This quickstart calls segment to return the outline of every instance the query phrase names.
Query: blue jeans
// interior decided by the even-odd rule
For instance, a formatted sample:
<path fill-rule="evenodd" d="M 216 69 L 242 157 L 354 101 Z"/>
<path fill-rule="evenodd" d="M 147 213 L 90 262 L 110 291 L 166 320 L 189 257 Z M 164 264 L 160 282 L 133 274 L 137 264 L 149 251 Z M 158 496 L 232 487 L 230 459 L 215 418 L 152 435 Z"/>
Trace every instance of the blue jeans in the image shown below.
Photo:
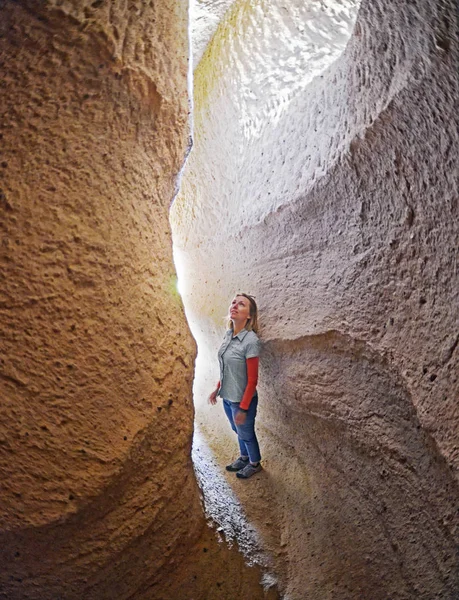
<path fill-rule="evenodd" d="M 238 439 L 241 456 L 248 456 L 251 463 L 258 463 L 261 459 L 259 446 L 255 432 L 255 419 L 257 411 L 258 397 L 256 394 L 252 399 L 247 413 L 245 423 L 241 425 L 235 425 L 234 418 L 239 409 L 239 404 L 223 399 L 223 406 L 227 417 L 234 432 L 238 435 Z"/>

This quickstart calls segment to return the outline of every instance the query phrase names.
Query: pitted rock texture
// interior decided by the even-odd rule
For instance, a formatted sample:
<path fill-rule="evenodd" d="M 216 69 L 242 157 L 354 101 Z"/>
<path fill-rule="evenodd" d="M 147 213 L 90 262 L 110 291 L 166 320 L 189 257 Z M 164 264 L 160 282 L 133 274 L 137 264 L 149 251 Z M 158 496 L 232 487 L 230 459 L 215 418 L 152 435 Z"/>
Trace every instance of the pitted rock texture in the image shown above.
<path fill-rule="evenodd" d="M 265 597 L 256 570 L 244 571 L 242 558 L 219 544 L 206 527 L 190 456 L 193 412 L 191 392 L 195 346 L 188 329 L 176 287 L 168 213 L 189 143 L 187 5 L 173 2 L 1 2 L 0 7 L 0 207 L 1 259 L 0 312 L 0 468 L 2 491 L 0 498 L 0 597 L 8 600 L 53 599 L 189 598 L 190 592 L 201 598 L 215 589 L 214 597 Z"/>
<path fill-rule="evenodd" d="M 229 302 L 235 291 L 253 292 L 259 303 L 265 352 L 261 359 L 259 426 L 265 454 L 270 459 L 259 482 L 262 507 L 273 514 L 278 533 L 269 532 L 252 493 L 241 490 L 276 559 L 277 571 L 287 598 L 297 600 L 304 598 L 454 600 L 459 588 L 458 459 L 459 285 L 457 268 L 459 231 L 458 198 L 458 45 L 456 4 L 418 0 L 409 4 L 363 1 L 349 42 L 343 54 L 300 90 L 293 83 L 288 103 L 273 117 L 269 106 L 282 104 L 282 97 L 267 90 L 258 102 L 253 98 L 254 127 L 247 127 L 247 87 L 251 80 L 252 38 L 274 26 L 267 20 L 253 18 L 239 36 L 230 17 L 227 31 L 215 36 L 195 73 L 195 143 L 172 214 L 175 247 L 186 311 L 198 344 L 196 395 L 199 423 L 224 446 L 234 442 L 223 418 L 205 407 L 205 399 L 218 377 L 216 358 Z M 259 78 L 257 57 L 252 80 Z"/>
<path fill-rule="evenodd" d="M 1 477 L 1 591 L 5 598 L 112 597 L 116 587 L 121 598 L 136 589 L 142 577 L 132 566 L 134 560 L 146 561 L 150 581 L 157 581 L 180 543 L 190 543 L 202 527 L 199 500 L 189 458 L 192 412 L 189 396 L 194 349 L 174 287 L 168 209 L 187 144 L 186 9 L 179 14 L 172 3 L 159 9 L 132 4 L 128 19 L 122 4 L 80 3 L 2 3 L 1 38 L 2 105 L 1 118 L 2 267 L 1 272 Z M 175 42 L 167 77 L 156 64 L 169 42 L 161 38 L 165 28 Z M 171 504 L 179 489 L 188 493 L 189 505 Z"/>

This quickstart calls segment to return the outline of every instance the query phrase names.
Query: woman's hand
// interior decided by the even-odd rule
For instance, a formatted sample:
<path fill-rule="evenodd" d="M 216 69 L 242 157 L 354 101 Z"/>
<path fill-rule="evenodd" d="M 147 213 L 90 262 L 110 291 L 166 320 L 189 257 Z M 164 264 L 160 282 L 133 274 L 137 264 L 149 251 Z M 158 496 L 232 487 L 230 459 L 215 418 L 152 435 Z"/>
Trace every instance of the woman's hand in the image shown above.
<path fill-rule="evenodd" d="M 234 417 L 234 421 L 236 425 L 242 425 L 245 423 L 246 419 L 247 413 L 241 410 L 238 410 L 235 415 Z"/>
<path fill-rule="evenodd" d="M 215 390 L 209 395 L 208 399 L 208 402 L 212 405 L 216 405 L 217 403 L 217 395 L 219 390 Z"/>

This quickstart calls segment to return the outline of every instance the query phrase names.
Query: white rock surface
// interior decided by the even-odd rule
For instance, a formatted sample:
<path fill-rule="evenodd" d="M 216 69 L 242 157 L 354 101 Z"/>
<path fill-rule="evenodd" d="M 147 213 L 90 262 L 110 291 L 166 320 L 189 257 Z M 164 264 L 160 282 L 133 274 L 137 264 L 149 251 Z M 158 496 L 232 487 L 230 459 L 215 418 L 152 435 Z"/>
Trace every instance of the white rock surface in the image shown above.
<path fill-rule="evenodd" d="M 197 67 L 207 46 L 218 27 L 225 14 L 234 2 L 234 0 L 190 0 L 190 36 L 191 40 L 193 68 Z"/>
<path fill-rule="evenodd" d="M 346 32 L 340 30 L 338 4 L 279 4 L 235 5 L 222 23 L 195 74 L 195 144 L 185 170 L 181 192 L 172 210 L 175 253 L 187 314 L 199 347 L 195 387 L 197 415 L 205 430 L 230 442 L 226 427 L 204 403 L 218 376 L 215 354 L 221 340 L 228 303 L 237 290 L 255 293 L 260 307 L 265 354 L 262 358 L 260 425 L 267 455 L 288 457 L 283 484 L 276 487 L 272 498 L 283 541 L 278 566 L 287 597 L 295 600 L 328 597 L 385 600 L 389 597 L 452 600 L 458 584 L 457 469 L 459 465 L 458 361 L 459 315 L 458 246 L 458 48 L 454 2 L 439 4 L 421 0 L 406 4 L 363 1 L 352 30 L 357 4 L 348 3 L 342 19 Z"/>

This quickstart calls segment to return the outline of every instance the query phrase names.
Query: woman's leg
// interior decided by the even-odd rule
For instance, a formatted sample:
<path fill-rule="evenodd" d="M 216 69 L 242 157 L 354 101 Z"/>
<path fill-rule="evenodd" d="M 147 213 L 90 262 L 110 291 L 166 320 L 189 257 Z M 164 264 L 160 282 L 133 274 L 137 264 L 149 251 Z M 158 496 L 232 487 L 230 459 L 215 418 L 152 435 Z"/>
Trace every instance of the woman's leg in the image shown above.
<path fill-rule="evenodd" d="M 240 446 L 242 443 L 246 447 L 251 464 L 256 464 L 261 460 L 261 456 L 258 442 L 255 431 L 255 419 L 257 411 L 258 399 L 257 394 L 252 400 L 250 404 L 249 409 L 246 414 L 246 418 L 244 424 L 240 425 L 235 425 L 239 441 L 240 439 Z M 234 416 L 238 410 L 238 405 L 233 404 L 231 407 L 232 409 L 232 418 L 234 424 Z"/>
<path fill-rule="evenodd" d="M 245 443 L 239 435 L 238 430 L 234 422 L 233 416 L 235 413 L 234 404 L 229 401 L 224 399 L 223 404 L 224 410 L 227 417 L 234 432 L 238 435 L 238 439 L 241 457 L 245 458 L 249 456 L 249 452 L 247 447 Z"/>

